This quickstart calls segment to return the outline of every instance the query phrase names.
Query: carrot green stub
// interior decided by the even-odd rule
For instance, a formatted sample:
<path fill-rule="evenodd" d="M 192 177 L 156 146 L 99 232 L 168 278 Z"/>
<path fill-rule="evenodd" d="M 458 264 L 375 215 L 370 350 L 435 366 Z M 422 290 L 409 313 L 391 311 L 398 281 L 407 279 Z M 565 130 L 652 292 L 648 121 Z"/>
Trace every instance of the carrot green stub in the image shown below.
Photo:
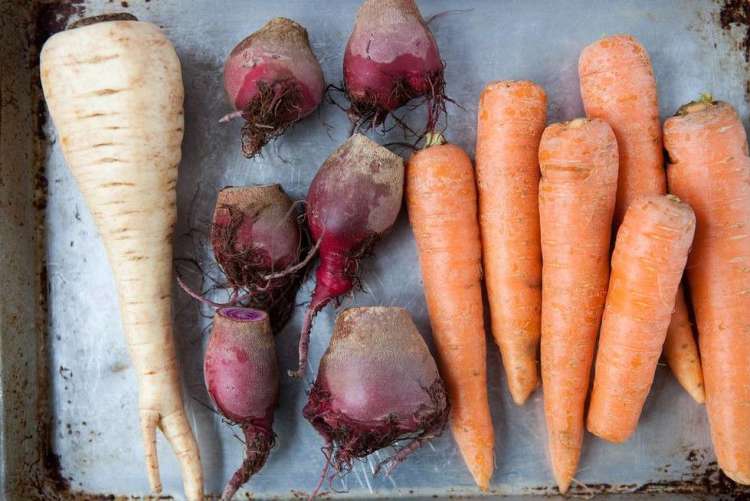
<path fill-rule="evenodd" d="M 625 441 L 634 433 L 645 401 L 651 386 L 675 305 L 676 296 L 695 229 L 695 217 L 691 208 L 672 195 L 652 195 L 637 199 L 630 204 L 618 233 L 612 258 L 609 285 L 597 352 L 594 381 L 587 421 L 588 430 L 602 438 L 617 443 Z"/>
<path fill-rule="evenodd" d="M 746 133 L 735 110 L 727 103 L 704 100 L 682 107 L 678 115 L 665 121 L 664 136 L 671 163 L 668 168 L 669 190 L 693 207 L 697 222 L 694 244 L 688 261 L 687 275 L 696 317 L 705 383 L 706 403 L 713 442 L 719 465 L 728 476 L 739 483 L 750 484 L 750 233 L 750 163 Z"/>
<path fill-rule="evenodd" d="M 541 243 L 543 262 L 541 344 L 541 365 L 549 451 L 554 477 L 562 493 L 567 491 L 578 466 L 584 432 L 584 406 L 589 385 L 591 367 L 608 284 L 610 235 L 617 183 L 617 144 L 610 126 L 602 120 L 577 119 L 570 122 L 550 125 L 543 133 L 539 149 L 541 173 L 539 192 Z"/>
<path fill-rule="evenodd" d="M 457 145 L 445 144 L 428 147 L 417 153 L 410 160 L 407 169 L 407 207 L 418 250 L 427 305 L 438 354 L 439 368 L 447 387 L 451 408 L 451 422 L 453 434 L 468 468 L 481 489 L 488 489 L 494 466 L 494 431 L 488 403 L 485 336 L 481 284 L 481 248 L 479 227 L 477 219 L 477 198 L 473 167 L 467 154 Z"/>

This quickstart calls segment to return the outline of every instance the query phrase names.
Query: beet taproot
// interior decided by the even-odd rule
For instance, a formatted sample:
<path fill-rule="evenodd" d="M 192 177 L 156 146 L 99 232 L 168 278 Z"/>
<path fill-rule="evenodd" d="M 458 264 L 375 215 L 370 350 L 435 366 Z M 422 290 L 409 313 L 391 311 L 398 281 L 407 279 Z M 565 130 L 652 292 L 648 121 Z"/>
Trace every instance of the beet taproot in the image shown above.
<path fill-rule="evenodd" d="M 427 132 L 433 131 L 444 110 L 445 103 L 444 86 L 444 65 L 436 42 L 428 26 L 422 17 L 414 0 L 365 0 L 359 9 L 353 31 L 346 46 L 343 65 L 345 91 L 351 103 L 349 114 L 353 122 L 370 122 L 375 125 L 381 124 L 390 113 L 417 97 L 424 97 L 428 105 Z"/>
<path fill-rule="evenodd" d="M 310 332 L 315 315 L 332 300 L 352 290 L 357 281 L 360 259 L 369 252 L 376 241 L 394 225 L 402 204 L 404 172 L 404 164 L 402 158 L 360 134 L 354 134 L 327 159 L 318 171 L 309 188 L 306 208 L 307 222 L 312 240 L 319 244 L 319 265 L 316 271 L 316 285 L 303 322 L 299 345 L 299 368 L 292 376 L 302 377 L 306 371 Z"/>
<path fill-rule="evenodd" d="M 448 420 L 449 407 L 445 385 L 438 372 L 435 361 L 407 311 L 397 307 L 359 307 L 347 309 L 338 316 L 328 348 L 321 360 L 317 378 L 312 387 L 303 415 L 325 439 L 326 469 L 330 462 L 337 472 L 349 471 L 353 461 L 402 440 L 409 440 L 396 454 L 381 463 L 389 471 L 428 440 L 441 434 Z"/>
<path fill-rule="evenodd" d="M 222 500 L 229 500 L 242 485 L 263 467 L 275 441 L 273 429 L 273 414 L 278 402 L 279 386 L 279 374 L 274 339 L 266 312 L 250 308 L 228 307 L 217 310 L 204 359 L 205 385 L 217 409 L 228 421 L 239 426 L 243 430 L 245 453 L 243 463 L 235 472 L 222 493 Z"/>
<path fill-rule="evenodd" d="M 243 154 L 249 158 L 257 154 L 268 141 L 280 135 L 289 127 L 314 111 L 319 105 L 324 95 L 325 83 L 321 67 L 310 46 L 308 35 L 304 27 L 292 20 L 279 17 L 271 20 L 260 29 L 243 40 L 232 50 L 224 66 L 224 86 L 232 105 L 236 111 L 224 117 L 222 121 L 241 116 L 245 121 L 241 134 Z"/>

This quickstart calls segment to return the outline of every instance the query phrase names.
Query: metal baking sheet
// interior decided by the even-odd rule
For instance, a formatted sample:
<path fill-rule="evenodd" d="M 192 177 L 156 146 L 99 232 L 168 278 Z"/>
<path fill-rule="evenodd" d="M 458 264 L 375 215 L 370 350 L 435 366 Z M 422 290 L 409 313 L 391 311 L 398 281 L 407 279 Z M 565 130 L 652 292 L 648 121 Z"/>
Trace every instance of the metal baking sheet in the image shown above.
<path fill-rule="evenodd" d="M 419 4 L 425 17 L 444 12 L 431 23 L 446 65 L 447 94 L 461 106 L 450 106 L 447 138 L 473 153 L 477 99 L 483 85 L 495 79 L 533 79 L 549 93 L 549 121 L 567 120 L 582 114 L 577 75 L 577 56 L 584 46 L 605 34 L 634 33 L 650 51 L 657 77 L 663 118 L 703 91 L 734 104 L 748 125 L 748 61 L 742 45 L 745 27 L 722 27 L 721 8 L 730 2 L 687 0 L 569 1 L 421 0 Z M 293 198 L 301 199 L 321 162 L 348 136 L 349 124 L 344 113 L 330 102 L 267 148 L 259 159 L 247 160 L 240 155 L 238 124 L 218 125 L 217 120 L 230 109 L 223 93 L 221 68 L 225 56 L 237 42 L 274 16 L 290 17 L 305 25 L 328 82 L 340 84 L 342 56 L 359 0 L 322 1 L 166 0 L 120 2 L 90 0 L 44 6 L 73 21 L 77 17 L 125 10 L 162 27 L 176 47 L 184 69 L 186 125 L 178 188 L 179 216 L 174 256 L 197 260 L 211 276 L 218 276 L 205 237 L 218 188 L 228 185 L 280 183 Z M 112 276 L 93 221 L 55 143 L 55 129 L 45 126 L 48 148 L 42 153 L 49 193 L 45 211 L 46 259 L 49 285 L 48 362 L 52 451 L 59 457 L 59 471 L 70 492 L 142 496 L 149 494 L 137 413 L 136 382 L 121 334 Z M 707 429 L 705 409 L 697 405 L 678 386 L 665 367 L 660 367 L 636 435 L 625 445 L 613 446 L 587 435 L 573 493 L 699 492 L 706 495 L 733 492 L 718 475 Z M 323 464 L 322 441 L 301 416 L 307 389 L 330 335 L 336 309 L 329 306 L 316 318 L 307 383 L 283 378 L 275 425 L 279 441 L 265 468 L 246 485 L 246 492 L 258 498 L 291 498 L 314 487 Z M 504 379 L 497 350 L 489 339 L 490 400 L 496 431 L 496 468 L 490 494 L 542 495 L 556 492 L 547 461 L 541 389 L 522 409 L 512 404 Z M 231 429 L 212 411 L 203 383 L 202 359 L 209 313 L 174 289 L 175 328 L 188 414 L 201 448 L 207 492 L 218 493 L 241 459 L 242 448 Z M 373 466 L 386 452 L 376 454 L 333 483 L 333 498 L 479 496 L 448 431 L 412 457 L 389 477 L 373 477 Z M 345 299 L 339 308 L 355 305 L 398 305 L 408 308 L 428 343 L 430 334 L 415 246 L 404 212 L 394 231 L 375 247 L 375 256 L 363 262 L 363 290 Z M 294 368 L 302 306 L 277 338 L 282 369 Z M 162 436 L 158 447 L 165 493 L 182 500 L 179 468 Z M 193 287 L 200 287 L 200 275 L 183 261 L 175 264 Z M 382 143 L 401 140 L 400 130 L 374 136 Z M 312 283 L 307 281 L 297 299 L 306 302 Z M 423 117 L 416 112 L 408 120 L 419 125 Z"/>

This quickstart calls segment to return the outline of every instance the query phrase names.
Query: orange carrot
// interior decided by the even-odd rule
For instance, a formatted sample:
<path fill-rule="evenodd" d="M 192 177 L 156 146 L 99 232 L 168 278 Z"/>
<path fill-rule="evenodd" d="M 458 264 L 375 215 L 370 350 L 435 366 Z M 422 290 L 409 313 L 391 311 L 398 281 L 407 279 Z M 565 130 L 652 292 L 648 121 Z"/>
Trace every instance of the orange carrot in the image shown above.
<path fill-rule="evenodd" d="M 477 174 L 479 198 L 479 215 L 482 237 L 483 261 L 494 337 L 500 349 L 511 395 L 517 404 L 522 405 L 538 384 L 537 354 L 540 336 L 541 308 L 541 282 L 542 268 L 539 229 L 538 189 L 539 177 L 538 147 L 540 138 L 546 122 L 547 98 L 542 88 L 530 81 L 501 81 L 489 84 L 482 93 L 479 106 L 476 152 Z"/>
<path fill-rule="evenodd" d="M 663 163 L 662 134 L 660 125 L 657 86 L 649 56 L 647 52 L 637 39 L 629 35 L 616 35 L 603 38 L 586 47 L 582 52 L 579 61 L 579 71 L 581 94 L 586 113 L 589 118 L 599 118 L 608 122 L 612 128 L 618 141 L 619 159 L 618 188 L 615 216 L 615 221 L 618 226 L 632 201 L 644 195 L 661 195 L 666 193 L 666 179 Z M 678 380 L 691 395 L 699 397 L 695 388 L 703 383 L 699 359 L 692 355 L 698 351 L 695 339 L 691 336 L 685 336 L 685 330 L 676 325 L 667 332 L 667 345 L 687 345 L 686 349 L 665 351 L 666 360 Z M 688 317 L 683 297 L 677 301 L 674 314 L 675 322 Z"/>
<path fill-rule="evenodd" d="M 577 119 L 567 123 L 549 125 L 542 135 L 539 151 L 541 171 L 539 198 L 541 241 L 543 260 L 541 346 L 541 365 L 550 458 L 555 479 L 562 493 L 566 492 L 578 466 L 584 430 L 584 405 L 589 386 L 590 371 L 608 283 L 610 235 L 616 194 L 618 162 L 616 139 L 609 125 L 600 119 Z"/>
<path fill-rule="evenodd" d="M 705 403 L 705 394 L 700 357 L 691 322 L 689 318 L 684 289 L 680 287 L 678 291 L 674 311 L 663 348 L 664 355 L 670 367 L 681 386 L 689 393 L 696 402 Z"/>
<path fill-rule="evenodd" d="M 705 383 L 706 403 L 713 442 L 719 465 L 730 478 L 741 484 L 750 484 L 750 233 L 750 163 L 746 133 L 736 112 L 729 104 L 707 100 L 688 104 L 664 124 L 665 144 L 672 163 L 667 169 L 670 190 L 693 207 L 697 221 L 695 240 L 688 262 L 687 275 L 696 316 Z"/>
<path fill-rule="evenodd" d="M 438 354 L 440 372 L 446 384 L 450 400 L 452 432 L 466 463 L 480 489 L 487 490 L 494 467 L 494 431 L 488 404 L 485 336 L 481 287 L 481 247 L 479 226 L 477 220 L 477 199 L 473 167 L 467 154 L 458 146 L 446 144 L 430 146 L 414 155 L 408 163 L 406 188 L 409 217 L 417 245 L 424 284 L 425 295 Z"/>
<path fill-rule="evenodd" d="M 652 195 L 640 198 L 632 202 L 619 229 L 611 263 L 611 271 L 596 360 L 594 381 L 587 421 L 588 430 L 599 437 L 618 443 L 626 441 L 635 430 L 645 401 L 652 384 L 674 307 L 677 292 L 695 230 L 695 217 L 691 208 L 672 195 Z"/>

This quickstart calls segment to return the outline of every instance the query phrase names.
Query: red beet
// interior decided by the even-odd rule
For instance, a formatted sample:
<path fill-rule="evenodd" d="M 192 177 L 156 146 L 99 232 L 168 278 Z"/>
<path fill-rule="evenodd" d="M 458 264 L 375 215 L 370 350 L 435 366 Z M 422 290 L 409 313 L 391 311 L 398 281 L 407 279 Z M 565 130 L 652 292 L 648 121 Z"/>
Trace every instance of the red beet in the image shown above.
<path fill-rule="evenodd" d="M 274 18 L 257 31 L 239 43 L 231 52 L 224 66 L 224 78 L 225 88 L 235 112 L 224 119 L 242 115 L 246 122 L 242 130 L 242 150 L 244 155 L 249 158 L 255 155 L 271 139 L 281 134 L 290 126 L 314 111 L 322 100 L 325 85 L 320 65 L 310 47 L 307 32 L 300 24 L 285 18 Z"/>
<path fill-rule="evenodd" d="M 223 491 L 222 500 L 229 500 L 239 488 L 254 474 L 262 468 L 275 441 L 275 436 L 272 429 L 273 413 L 278 401 L 279 381 L 275 345 L 267 314 L 262 311 L 248 308 L 231 307 L 218 310 L 214 320 L 213 328 L 204 359 L 204 371 L 206 387 L 217 408 L 227 420 L 240 426 L 244 434 L 245 444 L 245 456 L 242 465 L 234 474 Z"/>
<path fill-rule="evenodd" d="M 433 131 L 444 108 L 444 68 L 435 39 L 413 0 L 365 0 L 359 10 L 353 31 L 346 47 L 343 65 L 345 89 L 351 103 L 350 116 L 354 121 L 372 120 L 375 125 L 381 124 L 388 114 L 414 98 L 424 96 L 429 105 L 427 131 Z"/>
<path fill-rule="evenodd" d="M 223 188 L 218 195 L 211 231 L 211 241 L 216 259 L 226 276 L 231 288 L 248 290 L 249 306 L 269 312 L 275 333 L 285 324 L 293 309 L 296 293 L 304 274 L 301 269 L 295 272 L 282 273 L 300 262 L 301 254 L 301 229 L 292 203 L 279 184 L 272 185 Z M 273 272 L 277 278 L 267 278 Z"/>
<path fill-rule="evenodd" d="M 311 183 L 307 198 L 307 222 L 314 243 L 320 241 L 320 263 L 316 272 L 316 286 L 303 323 L 299 347 L 299 368 L 293 376 L 300 377 L 305 374 L 310 332 L 314 316 L 330 301 L 352 290 L 356 281 L 360 258 L 367 253 L 378 238 L 393 226 L 401 207 L 403 190 L 404 165 L 402 158 L 360 134 L 354 134 L 326 160 Z"/>
<path fill-rule="evenodd" d="M 319 371 L 302 414 L 326 440 L 326 456 L 337 471 L 349 470 L 353 461 L 405 438 L 410 440 L 397 454 L 385 461 L 390 470 L 429 439 L 440 434 L 447 423 L 449 407 L 444 383 L 440 377 L 434 360 L 406 309 L 393 307 L 366 307 L 347 309 L 338 316 L 329 346 L 321 361 Z"/>

